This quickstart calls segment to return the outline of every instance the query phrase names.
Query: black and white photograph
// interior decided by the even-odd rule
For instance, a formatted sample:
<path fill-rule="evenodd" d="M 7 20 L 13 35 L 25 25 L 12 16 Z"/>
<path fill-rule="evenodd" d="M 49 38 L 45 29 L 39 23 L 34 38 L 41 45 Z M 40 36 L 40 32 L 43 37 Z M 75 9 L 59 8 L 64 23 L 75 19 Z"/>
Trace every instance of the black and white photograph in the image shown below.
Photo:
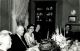
<path fill-rule="evenodd" d="M 0 51 L 80 51 L 80 0 L 0 0 Z"/>

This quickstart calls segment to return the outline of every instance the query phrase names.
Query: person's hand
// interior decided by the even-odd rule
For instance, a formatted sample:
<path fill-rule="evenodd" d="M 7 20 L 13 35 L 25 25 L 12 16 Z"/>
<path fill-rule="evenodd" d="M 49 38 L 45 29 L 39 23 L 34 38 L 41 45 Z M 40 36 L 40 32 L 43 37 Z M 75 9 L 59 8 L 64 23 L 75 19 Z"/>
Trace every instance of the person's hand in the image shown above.
<path fill-rule="evenodd" d="M 33 45 L 35 45 L 39 44 L 36 39 L 35 41 L 34 39 Z"/>
<path fill-rule="evenodd" d="M 40 25 L 38 24 L 35 30 L 37 33 L 40 29 Z"/>

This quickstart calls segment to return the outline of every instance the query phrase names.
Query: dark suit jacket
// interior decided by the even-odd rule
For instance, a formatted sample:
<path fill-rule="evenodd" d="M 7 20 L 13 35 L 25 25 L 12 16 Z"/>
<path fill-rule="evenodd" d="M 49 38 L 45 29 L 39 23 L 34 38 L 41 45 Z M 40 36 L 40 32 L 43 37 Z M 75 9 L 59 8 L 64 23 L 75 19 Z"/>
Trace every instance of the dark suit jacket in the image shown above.
<path fill-rule="evenodd" d="M 15 35 L 11 35 L 12 41 L 12 45 L 10 50 L 8 51 L 25 51 L 26 49 L 26 47 L 16 33 Z"/>
<path fill-rule="evenodd" d="M 69 39 L 74 39 L 73 35 L 75 34 L 71 31 L 67 31 L 69 32 L 67 34 L 65 30 L 65 37 Z M 64 31 L 62 33 L 64 36 Z"/>
<path fill-rule="evenodd" d="M 40 32 L 33 32 L 34 34 L 35 41 L 36 39 L 38 43 L 39 42 L 40 44 L 41 40 L 41 36 Z"/>

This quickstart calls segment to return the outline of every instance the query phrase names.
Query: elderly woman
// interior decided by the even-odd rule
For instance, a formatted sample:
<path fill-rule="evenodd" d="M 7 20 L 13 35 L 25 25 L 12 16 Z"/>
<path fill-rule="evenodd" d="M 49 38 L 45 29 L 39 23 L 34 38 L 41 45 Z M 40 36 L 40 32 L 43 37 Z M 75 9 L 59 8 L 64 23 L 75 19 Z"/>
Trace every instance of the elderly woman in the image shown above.
<path fill-rule="evenodd" d="M 24 36 L 26 42 L 29 47 L 34 47 L 32 46 L 36 45 L 36 40 L 35 42 L 33 31 L 34 33 L 34 25 L 30 25 L 27 27 L 27 31 Z"/>
<path fill-rule="evenodd" d="M 6 30 L 2 30 L 0 33 L 0 50 L 5 51 L 7 51 L 10 47 L 11 49 L 11 43 L 12 45 L 11 41 L 11 37 L 8 35 L 12 32 L 10 32 Z"/>

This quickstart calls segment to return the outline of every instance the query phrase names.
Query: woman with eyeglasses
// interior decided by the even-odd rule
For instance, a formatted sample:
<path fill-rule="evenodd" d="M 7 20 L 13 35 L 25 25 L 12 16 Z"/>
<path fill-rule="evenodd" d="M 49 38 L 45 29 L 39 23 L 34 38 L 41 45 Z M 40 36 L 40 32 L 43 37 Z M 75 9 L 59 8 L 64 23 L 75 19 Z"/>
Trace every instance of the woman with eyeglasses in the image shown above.
<path fill-rule="evenodd" d="M 27 31 L 24 36 L 26 42 L 29 47 L 32 47 L 36 45 L 37 43 L 37 42 L 34 38 L 34 33 L 33 35 L 34 29 L 34 25 L 28 25 L 27 27 Z"/>

